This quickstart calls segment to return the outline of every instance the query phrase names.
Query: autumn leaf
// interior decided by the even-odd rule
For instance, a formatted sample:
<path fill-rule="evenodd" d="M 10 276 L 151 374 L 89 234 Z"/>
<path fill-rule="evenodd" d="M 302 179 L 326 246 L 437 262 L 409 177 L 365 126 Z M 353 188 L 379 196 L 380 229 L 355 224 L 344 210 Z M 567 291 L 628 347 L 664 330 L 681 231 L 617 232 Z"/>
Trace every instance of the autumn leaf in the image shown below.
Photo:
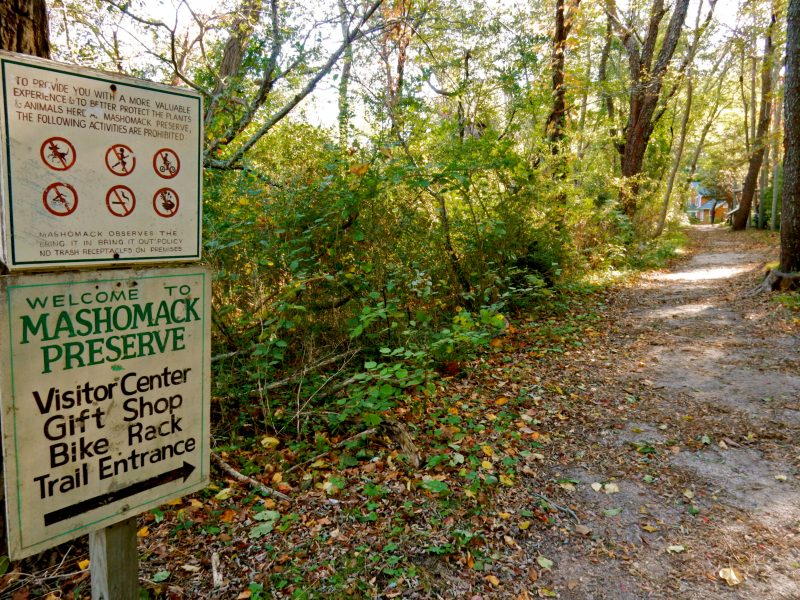
<path fill-rule="evenodd" d="M 146 526 L 144 526 L 137 531 L 137 537 L 140 538 L 144 538 L 148 536 L 150 532 L 149 528 Z"/>
<path fill-rule="evenodd" d="M 735 586 L 740 584 L 744 582 L 744 577 L 741 572 L 734 568 L 726 568 L 721 568 L 718 574 L 720 578 L 726 581 L 729 586 Z"/>
<path fill-rule="evenodd" d="M 355 164 L 350 167 L 350 172 L 355 175 L 360 177 L 364 176 L 367 172 L 369 168 L 369 163 L 365 163 L 361 164 Z"/>
<path fill-rule="evenodd" d="M 544 569 L 549 570 L 554 566 L 553 561 L 547 558 L 542 555 L 539 555 L 536 560 L 538 565 Z"/>

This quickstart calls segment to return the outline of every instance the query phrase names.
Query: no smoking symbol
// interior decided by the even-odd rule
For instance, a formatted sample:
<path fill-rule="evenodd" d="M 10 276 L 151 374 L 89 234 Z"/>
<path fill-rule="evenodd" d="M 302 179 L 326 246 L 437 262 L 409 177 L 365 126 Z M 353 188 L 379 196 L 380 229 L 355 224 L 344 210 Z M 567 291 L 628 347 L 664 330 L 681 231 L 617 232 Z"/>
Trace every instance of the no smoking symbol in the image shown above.
<path fill-rule="evenodd" d="M 78 202 L 78 196 L 74 187 L 69 184 L 61 182 L 57 182 L 48 186 L 43 193 L 43 203 L 47 211 L 56 216 L 62 217 L 70 215 L 76 210 Z"/>
<path fill-rule="evenodd" d="M 119 217 L 124 217 L 129 215 L 134 210 L 136 202 L 134 193 L 131 189 L 123 185 L 118 185 L 111 188 L 106 195 L 106 204 L 109 211 L 112 215 Z"/>
<path fill-rule="evenodd" d="M 51 137 L 44 141 L 40 148 L 40 156 L 45 165 L 50 168 L 57 171 L 65 171 L 72 167 L 76 159 L 76 154 L 75 149 L 71 142 L 65 138 L 61 137 Z"/>
<path fill-rule="evenodd" d="M 106 151 L 105 159 L 105 163 L 110 172 L 119 176 L 125 176 L 133 172 L 136 165 L 136 158 L 131 148 L 123 144 L 115 144 Z"/>
<path fill-rule="evenodd" d="M 156 213 L 160 216 L 165 218 L 169 218 L 173 216 L 177 213 L 179 205 L 179 199 L 177 193 L 173 190 L 169 188 L 162 188 L 155 193 L 153 200 L 153 206 Z"/>
<path fill-rule="evenodd" d="M 157 175 L 165 179 L 170 179 L 176 176 L 180 170 L 180 161 L 177 154 L 174 150 L 167 148 L 162 148 L 156 152 L 153 158 L 153 167 Z"/>

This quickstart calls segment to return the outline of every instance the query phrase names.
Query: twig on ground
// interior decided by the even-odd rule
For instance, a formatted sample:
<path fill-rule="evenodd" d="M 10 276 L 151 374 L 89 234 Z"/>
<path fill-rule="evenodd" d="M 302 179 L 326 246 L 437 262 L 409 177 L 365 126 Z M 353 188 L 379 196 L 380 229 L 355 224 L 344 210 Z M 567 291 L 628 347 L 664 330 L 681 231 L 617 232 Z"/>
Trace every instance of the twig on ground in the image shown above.
<path fill-rule="evenodd" d="M 566 514 L 572 518 L 577 524 L 581 523 L 575 512 L 570 509 L 566 507 L 561 506 L 554 502 L 550 499 L 545 496 L 538 493 L 533 492 L 532 495 L 542 500 L 552 507 L 558 511 Z"/>
<path fill-rule="evenodd" d="M 239 472 L 217 454 L 211 451 L 211 458 L 216 465 L 237 481 L 248 484 L 263 495 L 276 498 L 288 502 L 292 502 L 291 498 L 284 494 L 266 486 L 262 483 Z"/>
<path fill-rule="evenodd" d="M 328 455 L 332 451 L 340 448 L 351 442 L 361 438 L 370 436 L 376 433 L 376 428 L 370 428 L 352 436 L 336 444 L 324 452 L 314 456 L 300 463 L 294 465 L 284 472 L 287 474 L 306 465 L 314 462 Z"/>

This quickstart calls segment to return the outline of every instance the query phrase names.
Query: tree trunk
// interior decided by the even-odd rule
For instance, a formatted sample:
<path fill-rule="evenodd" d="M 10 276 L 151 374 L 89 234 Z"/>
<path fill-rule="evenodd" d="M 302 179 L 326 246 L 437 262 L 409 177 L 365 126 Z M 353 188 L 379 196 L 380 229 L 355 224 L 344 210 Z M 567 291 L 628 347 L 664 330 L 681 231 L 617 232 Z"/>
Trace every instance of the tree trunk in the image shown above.
<path fill-rule="evenodd" d="M 546 123 L 546 135 L 551 147 L 551 151 L 556 155 L 559 151 L 559 146 L 565 135 L 566 113 L 566 91 L 564 83 L 565 73 L 565 54 L 567 46 L 566 42 L 571 28 L 572 14 L 579 4 L 581 0 L 556 0 L 555 29 L 553 41 L 551 64 L 552 72 L 552 82 L 553 106 Z"/>
<path fill-rule="evenodd" d="M 685 144 L 688 122 L 691 111 L 692 101 L 692 80 L 691 73 L 687 79 L 687 89 L 686 104 L 682 118 L 678 144 L 674 155 L 673 162 L 667 183 L 655 236 L 659 237 L 662 233 L 664 229 L 669 208 L 670 200 L 675 180 L 681 161 Z"/>
<path fill-rule="evenodd" d="M 781 220 L 781 245 L 780 270 L 784 272 L 800 272 L 800 0 L 790 0 L 788 5 L 784 105 L 785 126 L 784 127 L 783 198 Z"/>
<path fill-rule="evenodd" d="M 340 152 L 344 153 L 348 150 L 349 138 L 350 108 L 348 95 L 348 91 L 353 58 L 353 53 L 352 44 L 348 43 L 345 48 L 342 65 L 342 69 L 339 81 L 338 92 L 338 119 Z M 344 39 L 347 40 L 350 27 L 349 23 L 350 19 L 345 0 L 339 0 L 339 15 L 342 34 Z"/>
<path fill-rule="evenodd" d="M 778 231 L 778 202 L 779 198 L 778 187 L 779 142 L 781 129 L 782 111 L 782 102 L 776 102 L 776 114 L 773 132 L 772 155 L 772 198 L 770 227 L 772 231 Z"/>
<path fill-rule="evenodd" d="M 765 41 L 765 52 L 762 67 L 762 95 L 759 112 L 758 125 L 749 161 L 748 170 L 743 187 L 739 208 L 733 216 L 732 230 L 742 230 L 746 227 L 751 208 L 759 173 L 764 156 L 765 145 L 770 118 L 770 106 L 772 90 L 772 61 L 774 49 L 772 41 L 772 34 L 777 17 L 773 5 L 773 10 Z"/>
<path fill-rule="evenodd" d="M 627 216 L 632 217 L 636 214 L 639 183 L 638 178 L 641 173 L 644 157 L 654 126 L 653 118 L 661 93 L 663 78 L 678 43 L 689 5 L 689 0 L 676 0 L 674 8 L 655 64 L 651 66 L 651 62 L 659 32 L 659 23 L 663 13 L 663 1 L 655 0 L 652 11 L 647 36 L 640 48 L 633 33 L 628 31 L 623 35 L 622 40 L 628 52 L 631 75 L 631 87 L 630 106 L 626 130 L 626 137 L 621 156 L 621 171 L 625 181 L 620 193 L 621 208 Z"/>
<path fill-rule="evenodd" d="M 49 29 L 48 25 L 46 5 L 44 0 L 3 0 L 0 4 L 0 49 L 46 58 L 50 58 Z"/>
<path fill-rule="evenodd" d="M 0 5 L 0 49 L 46 58 L 50 58 L 49 30 L 45 0 L 1 0 Z M 0 554 L 7 554 L 7 549 L 4 476 L 2 458 L 0 454 Z"/>

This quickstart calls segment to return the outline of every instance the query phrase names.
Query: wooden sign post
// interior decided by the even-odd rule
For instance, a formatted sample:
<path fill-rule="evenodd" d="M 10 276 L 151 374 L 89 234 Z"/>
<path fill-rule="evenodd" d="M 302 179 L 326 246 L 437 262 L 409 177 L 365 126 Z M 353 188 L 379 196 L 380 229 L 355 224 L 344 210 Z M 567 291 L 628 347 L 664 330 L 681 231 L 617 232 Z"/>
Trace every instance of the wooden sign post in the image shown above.
<path fill-rule="evenodd" d="M 100 600 L 138 599 L 136 515 L 206 486 L 209 478 L 210 316 L 210 274 L 205 267 L 175 265 L 200 260 L 202 205 L 201 173 L 202 105 L 197 93 L 63 65 L 22 55 L 0 52 L 0 261 L 12 274 L 0 277 L 0 395 L 9 556 L 16 560 L 82 535 L 89 534 L 93 599 Z"/>

